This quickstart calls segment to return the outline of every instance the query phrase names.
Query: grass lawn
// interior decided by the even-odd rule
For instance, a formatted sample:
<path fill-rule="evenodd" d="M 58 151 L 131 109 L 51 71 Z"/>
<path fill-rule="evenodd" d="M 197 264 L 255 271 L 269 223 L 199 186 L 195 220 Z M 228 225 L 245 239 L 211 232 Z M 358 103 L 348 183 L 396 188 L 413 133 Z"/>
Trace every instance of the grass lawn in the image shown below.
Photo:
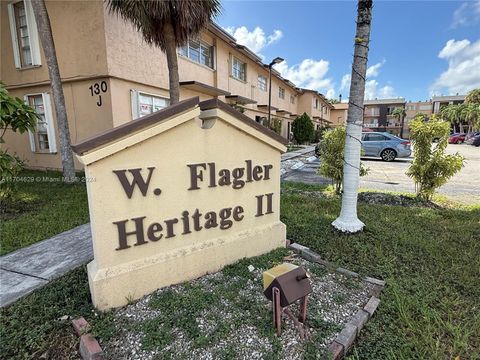
<path fill-rule="evenodd" d="M 340 199 L 325 192 L 321 187 L 287 183 L 282 185 L 281 210 L 282 221 L 287 225 L 288 238 L 310 247 L 327 259 L 364 275 L 382 278 L 388 283 L 381 295 L 381 304 L 374 318 L 368 322 L 349 356 L 353 359 L 456 359 L 480 359 L 480 206 L 434 208 L 359 204 L 359 216 L 366 224 L 366 228 L 361 234 L 345 235 L 334 231 L 330 225 L 340 211 Z M 74 317 L 81 315 L 94 324 L 96 333 L 102 340 L 113 336 L 112 313 L 96 314 L 91 305 L 85 268 L 80 268 L 8 307 L 1 310 L 0 335 L 0 358 L 36 358 L 68 359 L 76 344 L 69 320 L 61 320 L 65 314 Z M 88 213 L 84 186 L 40 183 L 21 184 L 19 198 L 27 211 L 23 214 L 14 215 L 2 214 L 2 253 L 42 239 L 88 221 Z M 45 173 L 33 172 L 34 177 Z"/>
<path fill-rule="evenodd" d="M 350 355 L 351 359 L 456 359 L 480 359 L 480 206 L 434 209 L 422 207 L 411 207 L 359 204 L 359 216 L 367 225 L 361 234 L 345 235 L 334 231 L 330 224 L 340 212 L 340 199 L 323 193 L 321 187 L 299 184 L 285 183 L 281 200 L 282 220 L 287 226 L 288 238 L 312 248 L 326 259 L 340 264 L 353 271 L 386 280 L 387 284 L 381 296 L 381 303 L 377 314 L 367 325 Z"/>
<path fill-rule="evenodd" d="M 3 205 L 0 211 L 0 256 L 16 250 L 85 223 L 89 221 L 87 197 L 85 183 L 80 183 L 72 185 L 67 185 L 57 180 L 61 178 L 60 172 L 25 171 L 19 176 L 25 180 L 17 182 L 18 190 L 10 203 Z"/>

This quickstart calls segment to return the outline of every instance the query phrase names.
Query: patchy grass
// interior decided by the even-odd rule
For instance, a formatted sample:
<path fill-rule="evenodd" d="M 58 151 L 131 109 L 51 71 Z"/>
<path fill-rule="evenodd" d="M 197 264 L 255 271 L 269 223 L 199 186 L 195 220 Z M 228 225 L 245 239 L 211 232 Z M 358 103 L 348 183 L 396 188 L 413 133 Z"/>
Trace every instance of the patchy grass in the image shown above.
<path fill-rule="evenodd" d="M 302 146 L 292 145 L 288 145 L 287 148 L 287 152 L 290 152 L 302 149 L 304 148 Z"/>
<path fill-rule="evenodd" d="M 359 204 L 358 210 L 360 219 L 365 222 L 366 228 L 362 233 L 351 235 L 340 234 L 329 225 L 340 213 L 340 199 L 318 186 L 284 182 L 281 197 L 282 220 L 287 226 L 288 238 L 312 248 L 326 259 L 342 265 L 352 271 L 386 280 L 387 286 L 382 294 L 382 301 L 377 314 L 367 325 L 350 355 L 350 359 L 455 359 L 480 359 L 480 206 L 453 206 L 433 208 L 418 206 L 396 206 Z"/>
<path fill-rule="evenodd" d="M 16 250 L 85 223 L 89 221 L 87 197 L 85 184 L 81 182 L 73 185 L 64 184 L 60 180 L 62 175 L 58 172 L 24 171 L 20 176 L 23 181 L 17 181 L 17 191 L 11 200 L 0 209 L 0 256 Z"/>
<path fill-rule="evenodd" d="M 2 344 L 0 348 L 0 359 L 78 359 L 79 355 L 75 352 L 78 345 L 78 337 L 73 334 L 71 319 L 82 316 L 95 326 L 97 332 L 105 336 L 111 333 L 110 313 L 97 314 L 93 309 L 90 299 L 86 269 L 85 267 L 81 267 L 54 281 L 43 288 L 38 290 L 8 307 L 0 309 L 0 337 Z M 61 318 L 68 315 L 68 319 Z"/>

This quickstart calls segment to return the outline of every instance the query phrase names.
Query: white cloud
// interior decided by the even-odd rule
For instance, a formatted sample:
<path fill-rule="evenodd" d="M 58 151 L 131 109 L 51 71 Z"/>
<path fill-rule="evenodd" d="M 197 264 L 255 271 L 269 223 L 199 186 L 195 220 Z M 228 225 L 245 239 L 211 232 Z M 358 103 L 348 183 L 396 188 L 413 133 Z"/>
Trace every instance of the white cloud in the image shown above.
<path fill-rule="evenodd" d="M 395 91 L 393 87 L 389 85 L 384 86 L 379 89 L 379 82 L 371 78 L 375 78 L 379 75 L 381 67 L 385 64 L 385 60 L 384 60 L 371 66 L 367 68 L 367 72 L 366 73 L 367 79 L 365 83 L 365 94 L 364 98 L 367 100 L 378 98 L 391 98 L 395 96 Z M 345 74 L 342 78 L 340 88 L 339 87 L 340 92 L 348 92 L 350 88 L 351 78 L 351 74 Z"/>
<path fill-rule="evenodd" d="M 480 23 L 480 0 L 470 1 L 462 3 L 458 8 L 454 11 L 451 25 L 450 27 L 454 29 L 459 27 L 466 26 L 472 26 Z"/>
<path fill-rule="evenodd" d="M 466 39 L 458 41 L 452 39 L 447 42 L 443 49 L 439 52 L 438 57 L 444 59 L 448 62 L 448 69 L 441 74 L 435 81 L 431 87 L 431 95 L 446 94 L 457 94 L 455 93 L 465 94 L 472 89 L 480 86 L 480 39 L 472 43 Z"/>
<path fill-rule="evenodd" d="M 224 29 L 235 38 L 238 44 L 246 46 L 255 53 L 259 53 L 265 47 L 279 41 L 283 36 L 282 30 L 274 30 L 272 34 L 266 35 L 264 30 L 258 26 L 250 32 L 246 26 L 242 26 L 237 28 L 233 27 L 228 27 Z"/>
<path fill-rule="evenodd" d="M 380 71 L 380 68 L 384 65 L 385 61 L 386 60 L 382 60 L 382 61 L 367 68 L 366 75 L 367 78 L 377 77 Z"/>
<path fill-rule="evenodd" d="M 349 91 L 351 80 L 351 75 L 349 74 L 344 74 L 341 81 L 340 91 Z"/>
<path fill-rule="evenodd" d="M 297 64 L 290 67 L 286 61 L 276 65 L 273 67 L 285 78 L 290 80 L 298 86 L 319 91 L 327 94 L 327 97 L 333 97 L 335 93 L 333 86 L 332 79 L 326 77 L 329 67 L 329 62 L 325 60 L 304 59 L 300 64 Z"/>
<path fill-rule="evenodd" d="M 394 98 L 395 96 L 395 91 L 393 87 L 388 85 L 385 86 L 379 89 L 378 93 L 378 97 L 381 98 L 385 99 L 390 98 Z"/>
<path fill-rule="evenodd" d="M 448 58 L 453 56 L 462 50 L 466 47 L 470 45 L 470 41 L 466 39 L 460 41 L 456 41 L 452 39 L 448 41 L 447 42 L 444 48 L 439 52 L 438 57 L 441 58 L 448 59 Z"/>

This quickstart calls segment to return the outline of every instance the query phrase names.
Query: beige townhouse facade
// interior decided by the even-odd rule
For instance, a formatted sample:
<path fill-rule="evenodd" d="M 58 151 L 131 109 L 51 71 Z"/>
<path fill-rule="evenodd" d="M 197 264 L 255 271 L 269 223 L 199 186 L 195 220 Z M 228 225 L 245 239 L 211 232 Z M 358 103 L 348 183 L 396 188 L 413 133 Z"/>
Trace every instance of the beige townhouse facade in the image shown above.
<path fill-rule="evenodd" d="M 347 121 L 348 110 L 349 104 L 347 103 L 337 103 L 333 104 L 333 108 L 334 107 L 331 112 L 330 120 L 332 124 L 331 125 L 332 127 L 345 126 Z"/>
<path fill-rule="evenodd" d="M 167 59 L 160 49 L 147 45 L 133 27 L 115 15 L 110 14 L 102 1 L 45 1 L 51 23 L 63 85 L 72 144 L 77 143 L 88 137 L 133 120 L 169 105 Z M 58 134 L 47 66 L 39 39 L 31 4 L 29 0 L 0 1 L 1 68 L 0 72 L 2 81 L 11 95 L 22 98 L 36 109 L 40 116 L 36 131 L 23 134 L 8 132 L 5 136 L 6 143 L 2 145 L 26 160 L 29 168 L 58 169 L 62 166 L 57 144 Z M 268 88 L 269 70 L 259 57 L 247 48 L 236 43 L 235 39 L 215 24 L 211 24 L 206 30 L 178 51 L 181 100 L 197 96 L 202 100 L 217 98 L 241 110 L 248 116 L 260 122 L 268 116 Z M 272 117 L 280 119 L 282 123 L 281 135 L 290 138 L 292 121 L 300 114 L 307 112 L 317 126 L 328 122 L 332 106 L 323 95 L 313 90 L 301 89 L 272 70 Z M 80 163 L 76 162 L 76 168 L 81 169 Z"/>

